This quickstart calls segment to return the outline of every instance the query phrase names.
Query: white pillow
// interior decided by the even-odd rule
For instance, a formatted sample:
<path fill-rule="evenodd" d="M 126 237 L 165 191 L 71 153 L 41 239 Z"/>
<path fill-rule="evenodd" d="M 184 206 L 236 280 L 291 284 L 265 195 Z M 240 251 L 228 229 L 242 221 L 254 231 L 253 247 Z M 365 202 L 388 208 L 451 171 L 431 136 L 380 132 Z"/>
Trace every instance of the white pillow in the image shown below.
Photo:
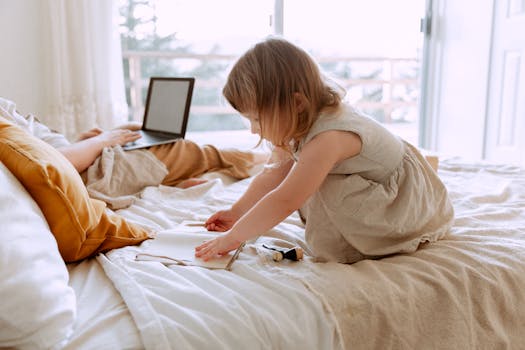
<path fill-rule="evenodd" d="M 41 211 L 30 195 L 4 165 L 0 162 L 0 337 L 0 348 L 9 347 L 20 349 L 60 349 L 67 341 L 73 330 L 73 326 L 76 316 L 76 298 L 73 289 L 68 286 L 68 274 L 66 266 L 59 253 L 57 244 Z"/>

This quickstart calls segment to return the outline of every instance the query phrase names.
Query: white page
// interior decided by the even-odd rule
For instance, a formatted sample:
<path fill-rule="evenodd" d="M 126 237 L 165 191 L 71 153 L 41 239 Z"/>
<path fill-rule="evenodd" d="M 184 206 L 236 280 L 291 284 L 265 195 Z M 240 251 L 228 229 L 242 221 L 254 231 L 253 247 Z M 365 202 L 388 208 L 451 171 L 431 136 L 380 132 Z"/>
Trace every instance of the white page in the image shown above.
<path fill-rule="evenodd" d="M 158 261 L 167 264 L 193 265 L 216 269 L 223 269 L 227 267 L 231 259 L 234 257 L 235 251 L 230 252 L 226 255 L 214 258 L 208 261 L 195 257 L 195 247 L 199 245 L 205 241 L 213 239 L 222 233 L 207 231 L 204 227 L 200 227 L 180 225 L 175 229 L 159 232 L 155 238 L 147 243 L 149 243 L 144 250 L 136 255 L 136 260 Z"/>

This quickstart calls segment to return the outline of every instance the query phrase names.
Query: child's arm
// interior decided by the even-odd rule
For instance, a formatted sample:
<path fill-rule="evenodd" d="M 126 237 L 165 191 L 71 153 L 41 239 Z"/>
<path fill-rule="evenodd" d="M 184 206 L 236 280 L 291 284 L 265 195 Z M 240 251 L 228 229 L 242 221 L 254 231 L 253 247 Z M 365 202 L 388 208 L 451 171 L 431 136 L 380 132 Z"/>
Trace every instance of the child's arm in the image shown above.
<path fill-rule="evenodd" d="M 294 162 L 290 155 L 283 150 L 277 148 L 273 151 L 271 156 L 267 163 L 266 167 L 252 182 L 245 193 L 232 207 L 237 210 L 243 215 L 251 208 L 265 195 L 277 187 L 286 177 L 290 171 Z"/>
<path fill-rule="evenodd" d="M 236 221 L 258 202 L 263 196 L 277 187 L 282 182 L 289 172 L 293 164 L 293 161 L 288 153 L 280 149 L 275 149 L 272 153 L 267 166 L 260 174 L 255 177 L 246 191 L 237 202 L 234 203 L 230 209 L 220 211 L 212 215 L 205 223 L 207 229 L 213 231 L 226 231 L 230 229 Z"/>
<path fill-rule="evenodd" d="M 119 129 L 107 131 L 102 131 L 93 136 L 85 138 L 68 146 L 62 147 L 58 149 L 73 165 L 77 170 L 79 172 L 86 170 L 95 160 L 101 153 L 104 147 L 108 147 L 118 145 L 122 145 L 136 140 L 140 138 L 140 134 L 129 130 Z"/>
<path fill-rule="evenodd" d="M 269 230 L 302 206 L 309 197 L 319 188 L 330 171 L 338 162 L 359 154 L 362 144 L 359 136 L 351 132 L 337 131 L 327 131 L 318 135 L 305 145 L 298 160 L 282 183 L 266 195 L 242 217 L 237 222 L 228 233 L 213 240 L 207 242 L 196 248 L 196 255 L 206 260 L 211 258 L 218 254 L 224 254 L 231 250 L 236 248 L 243 242 Z"/>

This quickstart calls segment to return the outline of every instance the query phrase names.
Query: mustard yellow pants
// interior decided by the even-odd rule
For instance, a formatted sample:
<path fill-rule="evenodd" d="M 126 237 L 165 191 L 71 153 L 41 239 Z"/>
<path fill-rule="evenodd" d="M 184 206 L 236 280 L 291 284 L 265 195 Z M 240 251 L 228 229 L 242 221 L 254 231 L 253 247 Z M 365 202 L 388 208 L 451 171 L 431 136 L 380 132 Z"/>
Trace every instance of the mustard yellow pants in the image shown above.
<path fill-rule="evenodd" d="M 249 171 L 254 165 L 254 153 L 247 151 L 242 151 L 231 149 L 224 149 L 220 150 L 211 145 L 200 146 L 193 142 L 188 140 L 180 140 L 174 143 L 150 147 L 148 150 L 154 154 L 159 160 L 165 164 L 168 170 L 168 174 L 164 179 L 162 185 L 173 186 L 184 180 L 198 176 L 211 171 L 219 171 L 239 179 L 247 178 L 249 175 Z"/>

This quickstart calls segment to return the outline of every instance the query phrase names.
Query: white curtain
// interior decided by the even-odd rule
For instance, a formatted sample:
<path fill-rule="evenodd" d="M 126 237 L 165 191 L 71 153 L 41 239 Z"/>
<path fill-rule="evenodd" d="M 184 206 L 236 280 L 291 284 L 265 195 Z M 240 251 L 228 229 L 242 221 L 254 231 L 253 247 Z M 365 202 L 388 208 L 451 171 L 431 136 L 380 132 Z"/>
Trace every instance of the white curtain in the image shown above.
<path fill-rule="evenodd" d="M 116 0 L 44 0 L 40 3 L 42 10 L 44 31 L 43 59 L 47 68 L 45 84 L 47 92 L 45 102 L 47 110 L 43 117 L 45 123 L 72 139 L 79 133 L 95 126 L 107 129 L 127 121 L 127 107 L 125 93 L 120 38 L 118 28 L 118 8 Z"/>

